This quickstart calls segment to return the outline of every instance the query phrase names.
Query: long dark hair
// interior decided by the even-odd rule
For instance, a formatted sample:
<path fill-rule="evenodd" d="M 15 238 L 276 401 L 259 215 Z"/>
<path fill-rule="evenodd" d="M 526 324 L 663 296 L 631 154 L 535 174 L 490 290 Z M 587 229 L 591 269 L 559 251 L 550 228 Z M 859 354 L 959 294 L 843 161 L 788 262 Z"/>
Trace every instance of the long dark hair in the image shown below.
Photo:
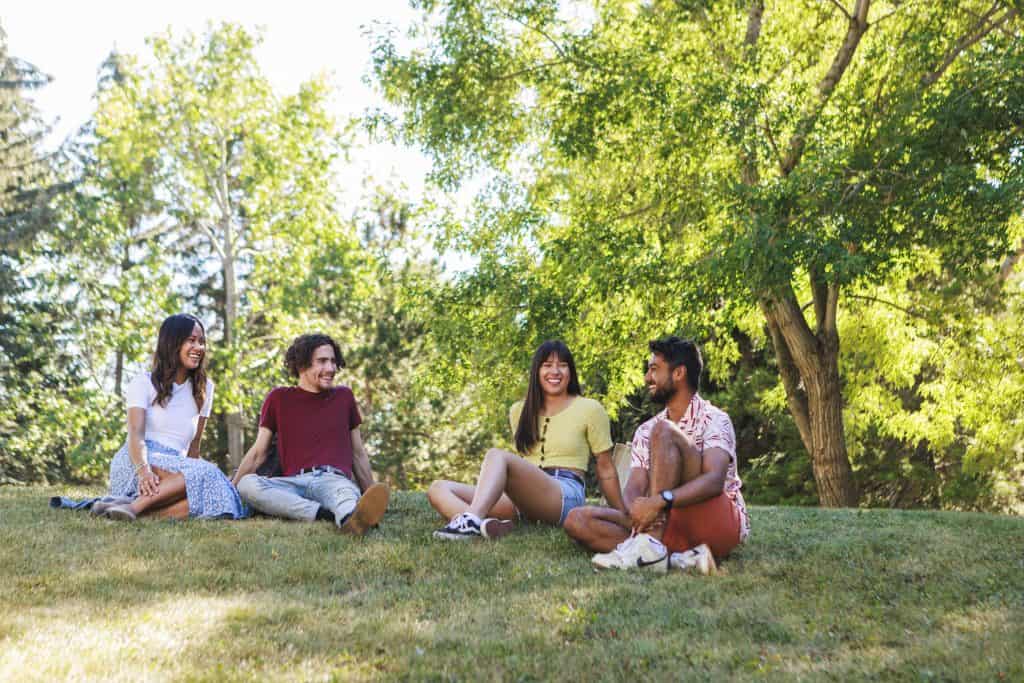
<path fill-rule="evenodd" d="M 530 372 L 528 388 L 523 408 L 515 434 L 515 443 L 517 452 L 526 455 L 538 441 L 538 419 L 544 403 L 544 395 L 540 385 L 539 370 L 544 361 L 554 353 L 560 361 L 567 363 L 569 367 L 569 375 L 568 394 L 575 396 L 581 395 L 581 391 L 572 354 L 564 342 L 557 340 L 549 340 L 540 345 L 533 355 Z"/>
<path fill-rule="evenodd" d="M 180 364 L 180 350 L 185 341 L 192 335 L 195 325 L 199 325 L 205 338 L 205 327 L 199 319 L 189 314 L 176 314 L 165 319 L 160 328 L 156 350 L 153 357 L 153 367 L 150 377 L 157 394 L 154 403 L 164 407 L 172 394 L 175 377 Z M 192 395 L 200 411 L 204 403 L 207 382 L 206 367 L 207 354 L 204 353 L 202 361 L 196 369 L 187 371 L 192 383 Z"/>

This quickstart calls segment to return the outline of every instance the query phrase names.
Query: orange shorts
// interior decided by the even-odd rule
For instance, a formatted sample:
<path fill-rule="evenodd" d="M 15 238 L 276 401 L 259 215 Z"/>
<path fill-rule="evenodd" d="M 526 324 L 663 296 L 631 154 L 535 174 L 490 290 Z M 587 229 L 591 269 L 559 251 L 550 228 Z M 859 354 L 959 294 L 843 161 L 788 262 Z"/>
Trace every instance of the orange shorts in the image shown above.
<path fill-rule="evenodd" d="M 740 542 L 740 512 L 728 496 L 724 492 L 716 497 L 694 504 L 671 510 L 663 539 L 664 543 L 671 552 L 679 552 L 703 544 L 707 544 L 716 558 L 725 558 Z"/>

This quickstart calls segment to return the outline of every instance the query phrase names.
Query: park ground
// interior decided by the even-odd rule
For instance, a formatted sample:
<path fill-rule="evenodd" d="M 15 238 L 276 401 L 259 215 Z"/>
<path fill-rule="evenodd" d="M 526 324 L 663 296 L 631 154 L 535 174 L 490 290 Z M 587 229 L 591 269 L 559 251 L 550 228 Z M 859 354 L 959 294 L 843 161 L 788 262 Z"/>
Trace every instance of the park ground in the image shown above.
<path fill-rule="evenodd" d="M 588 556 L 556 529 L 526 526 L 500 542 L 442 543 L 429 535 L 439 522 L 422 493 L 398 492 L 381 527 L 360 540 L 338 535 L 327 523 L 305 524 L 271 520 L 119 523 L 46 507 L 50 495 L 97 496 L 98 489 L 58 487 L 0 487 L 0 680 L 289 680 L 457 680 L 466 681 L 775 680 L 1024 681 L 1024 518 L 950 512 L 752 507 L 753 534 L 714 577 L 592 572 Z"/>

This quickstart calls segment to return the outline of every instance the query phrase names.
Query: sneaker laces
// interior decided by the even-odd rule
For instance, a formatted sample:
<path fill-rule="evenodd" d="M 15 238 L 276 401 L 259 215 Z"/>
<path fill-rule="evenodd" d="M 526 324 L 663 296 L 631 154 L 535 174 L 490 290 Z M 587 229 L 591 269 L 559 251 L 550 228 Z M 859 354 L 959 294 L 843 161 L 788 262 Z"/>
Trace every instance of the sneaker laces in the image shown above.
<path fill-rule="evenodd" d="M 480 526 L 469 513 L 461 513 L 451 520 L 447 527 L 448 529 L 461 532 L 478 531 L 480 530 Z"/>
<path fill-rule="evenodd" d="M 613 552 L 620 555 L 627 552 L 635 543 L 638 537 L 635 533 L 632 534 L 626 539 L 618 544 L 615 548 Z"/>

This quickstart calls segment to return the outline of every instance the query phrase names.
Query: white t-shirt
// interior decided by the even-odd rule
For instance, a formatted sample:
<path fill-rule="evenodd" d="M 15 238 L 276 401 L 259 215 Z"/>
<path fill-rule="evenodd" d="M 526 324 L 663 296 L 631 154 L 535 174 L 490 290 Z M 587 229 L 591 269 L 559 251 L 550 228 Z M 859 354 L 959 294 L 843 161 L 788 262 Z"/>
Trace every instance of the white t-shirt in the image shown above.
<path fill-rule="evenodd" d="M 207 379 L 205 400 L 201 410 L 197 409 L 192 392 L 192 383 L 191 378 L 182 384 L 174 384 L 172 394 L 164 407 L 154 403 L 157 392 L 152 383 L 149 373 L 144 373 L 135 377 L 129 384 L 126 390 L 126 402 L 128 408 L 144 408 L 146 413 L 144 438 L 178 450 L 181 453 L 185 454 L 196 433 L 199 417 L 210 417 L 214 391 L 213 381 Z"/>

